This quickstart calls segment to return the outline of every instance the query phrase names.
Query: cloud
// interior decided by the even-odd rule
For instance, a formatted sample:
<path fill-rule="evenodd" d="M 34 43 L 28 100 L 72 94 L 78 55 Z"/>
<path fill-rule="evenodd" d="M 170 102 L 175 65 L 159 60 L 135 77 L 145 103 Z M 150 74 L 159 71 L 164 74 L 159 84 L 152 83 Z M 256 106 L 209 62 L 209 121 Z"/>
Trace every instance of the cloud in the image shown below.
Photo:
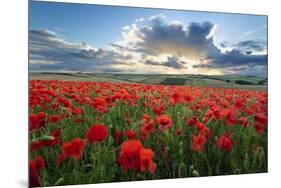
<path fill-rule="evenodd" d="M 192 22 L 188 25 L 185 25 L 178 21 L 170 21 L 169 23 L 163 14 L 151 16 L 144 24 L 137 25 L 133 23 L 127 30 L 123 32 L 123 40 L 119 41 L 116 45 L 125 50 L 142 54 L 142 60 L 146 65 L 161 66 L 166 66 L 171 67 L 177 70 L 181 69 L 185 69 L 188 67 L 182 65 L 179 61 L 172 58 L 180 56 L 181 59 L 183 59 L 197 62 L 191 66 L 195 71 L 203 68 L 206 69 L 211 69 L 224 68 L 227 72 L 238 70 L 237 67 L 242 66 L 246 67 L 250 70 L 251 66 L 263 65 L 267 66 L 267 57 L 266 53 L 263 53 L 266 48 L 266 43 L 261 41 L 255 41 L 251 40 L 238 42 L 238 44 L 232 45 L 226 41 L 219 46 L 215 46 L 214 39 L 216 24 L 208 21 L 200 23 L 196 22 Z M 155 60 L 157 57 L 166 55 L 167 61 L 160 60 Z M 263 52 L 260 54 L 256 54 L 256 52 Z M 222 52 L 222 48 L 226 48 Z"/>
<path fill-rule="evenodd" d="M 234 68 L 238 66 L 242 66 L 243 65 L 248 67 L 249 69 L 251 66 L 262 65 L 266 65 L 267 59 L 267 55 L 249 55 L 245 54 L 238 50 L 234 49 L 233 50 L 222 53 L 214 54 L 208 57 L 207 61 L 209 62 L 192 66 L 195 68 L 201 67 L 206 68 Z"/>
<path fill-rule="evenodd" d="M 251 74 L 265 72 L 267 64 L 267 45 L 265 41 L 245 40 L 232 45 L 227 41 L 218 44 L 218 47 L 215 43 L 215 32 L 217 25 L 209 21 L 200 22 L 192 22 L 185 24 L 176 20 L 170 21 L 162 14 L 144 18 L 136 19 L 133 23 L 125 25 L 122 29 L 121 40 L 108 44 L 109 49 L 96 48 L 84 43 L 78 44 L 67 41 L 57 35 L 55 32 L 47 30 L 34 30 L 30 31 L 30 68 L 33 70 L 47 69 L 52 70 L 69 70 L 102 72 L 102 71 L 138 73 L 168 73 L 192 73 L 198 74 L 218 72 L 228 74 Z"/>
<path fill-rule="evenodd" d="M 29 56 L 30 70 L 39 71 L 44 71 L 48 70 L 51 71 L 62 70 L 69 71 L 67 70 L 86 71 L 98 71 L 107 69 L 113 71 L 115 65 L 120 65 L 125 64 L 128 59 L 133 58 L 129 55 L 123 55 L 111 50 L 97 49 L 85 43 L 80 44 L 68 42 L 58 36 L 55 32 L 44 29 L 39 30 L 31 30 L 29 43 L 30 43 L 30 54 Z"/>
<path fill-rule="evenodd" d="M 256 51 L 258 52 L 263 51 L 265 50 L 267 45 L 265 41 L 259 41 L 249 40 L 245 40 L 247 41 L 242 41 L 236 44 L 235 46 L 239 49 L 244 51 L 248 50 L 249 51 Z"/>
<path fill-rule="evenodd" d="M 182 24 L 178 22 L 173 22 L 169 23 L 165 22 L 163 16 L 155 16 L 149 19 L 151 25 L 142 27 L 137 30 L 136 37 L 140 39 L 135 44 L 134 49 L 137 49 L 137 51 L 153 55 L 166 54 L 179 54 L 191 57 L 197 58 L 198 56 L 202 56 L 205 48 L 212 44 L 213 38 L 211 37 L 207 37 L 210 33 L 214 26 L 213 24 L 209 22 L 198 23 L 192 22 L 187 28 Z"/>
<path fill-rule="evenodd" d="M 146 60 L 145 63 L 146 65 L 163 66 L 164 66 L 176 69 L 181 69 L 185 68 L 188 69 L 183 65 L 187 63 L 183 61 L 182 60 L 181 62 L 177 56 L 173 56 L 169 57 L 168 55 L 167 60 L 168 61 L 158 62 L 160 61 Z"/>

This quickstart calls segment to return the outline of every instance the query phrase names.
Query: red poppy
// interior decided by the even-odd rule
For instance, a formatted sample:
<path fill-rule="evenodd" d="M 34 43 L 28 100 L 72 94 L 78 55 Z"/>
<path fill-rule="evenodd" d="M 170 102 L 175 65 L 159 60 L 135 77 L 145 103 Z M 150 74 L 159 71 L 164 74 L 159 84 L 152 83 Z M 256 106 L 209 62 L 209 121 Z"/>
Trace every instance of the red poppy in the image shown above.
<path fill-rule="evenodd" d="M 130 129 L 126 131 L 125 134 L 128 139 L 135 139 L 136 137 L 136 133 L 132 130 Z"/>
<path fill-rule="evenodd" d="M 86 136 L 89 142 L 92 143 L 96 142 L 99 143 L 103 141 L 103 140 L 107 138 L 108 135 L 107 128 L 106 126 L 99 124 L 94 124 L 96 125 L 92 125 L 89 129 Z"/>
<path fill-rule="evenodd" d="M 150 149 L 141 148 L 140 153 L 140 170 L 143 172 L 147 170 L 147 169 L 151 172 L 149 173 L 154 173 L 156 169 L 156 166 L 154 162 L 153 163 L 154 152 Z"/>
<path fill-rule="evenodd" d="M 254 119 L 255 120 L 254 125 L 255 128 L 257 133 L 260 134 L 262 134 L 263 133 L 267 123 L 267 118 L 264 113 L 257 113 L 259 114 L 255 114 Z"/>
<path fill-rule="evenodd" d="M 205 142 L 206 144 L 206 139 L 204 135 L 202 134 L 200 134 L 196 136 L 192 135 L 192 149 L 195 151 L 202 152 L 204 148 Z"/>
<path fill-rule="evenodd" d="M 150 119 L 149 115 L 145 114 L 142 115 L 142 119 L 141 122 L 142 120 L 142 125 L 143 125 L 147 124 L 150 120 Z"/>
<path fill-rule="evenodd" d="M 138 140 L 129 140 L 124 142 L 123 142 L 120 148 L 120 151 L 118 161 L 122 169 L 126 171 L 127 170 L 129 169 L 138 170 L 140 166 L 140 151 L 142 147 L 142 143 Z"/>
<path fill-rule="evenodd" d="M 63 143 L 62 147 L 63 153 L 59 155 L 58 160 L 57 158 L 57 163 L 59 164 L 65 159 L 71 157 L 77 160 L 80 160 L 82 152 L 83 152 L 85 145 L 85 141 L 79 138 L 76 138 L 68 142 Z"/>
<path fill-rule="evenodd" d="M 50 123 L 56 123 L 62 118 L 58 115 L 52 115 L 48 117 L 47 122 Z"/>
<path fill-rule="evenodd" d="M 258 113 L 254 115 L 254 118 L 255 122 L 259 122 L 261 124 L 266 124 L 267 122 L 267 116 L 263 113 Z"/>
<path fill-rule="evenodd" d="M 228 109 L 224 111 L 225 115 L 225 121 L 227 125 L 234 125 L 236 122 L 236 114 L 233 110 L 229 109 Z"/>
<path fill-rule="evenodd" d="M 198 133 L 202 134 L 207 138 L 205 139 L 210 139 L 212 135 L 211 132 L 208 127 L 207 127 L 202 123 L 198 121 L 199 122 L 195 122 L 197 123 L 195 124 L 197 128 L 198 132 Z"/>
<path fill-rule="evenodd" d="M 231 151 L 233 146 L 233 143 L 230 138 L 230 134 L 228 133 L 218 138 L 217 142 L 217 146 L 222 149 L 226 151 Z"/>
<path fill-rule="evenodd" d="M 167 130 L 168 128 L 172 126 L 172 121 L 168 115 L 161 115 L 157 117 L 156 116 L 156 121 L 158 122 L 160 130 L 163 131 Z"/>
<path fill-rule="evenodd" d="M 189 119 L 188 119 L 186 123 L 187 123 L 187 125 L 191 127 L 191 126 L 195 125 L 197 121 L 195 117 L 193 116 Z"/>
<path fill-rule="evenodd" d="M 250 125 L 250 123 L 246 117 L 245 116 L 241 116 L 238 120 L 239 124 L 244 127 L 246 127 Z"/>
<path fill-rule="evenodd" d="M 152 120 L 150 120 L 150 118 L 147 114 L 143 114 L 142 119 L 142 124 L 140 130 L 141 135 L 142 137 L 140 138 L 145 139 L 147 139 L 149 134 L 150 133 L 151 133 L 155 132 L 154 123 L 154 121 Z"/>
<path fill-rule="evenodd" d="M 97 111 L 101 113 L 105 113 L 109 111 L 108 110 L 107 107 L 108 103 L 105 99 L 104 97 L 96 97 L 98 98 L 94 98 L 92 104 L 93 106 Z"/>
<path fill-rule="evenodd" d="M 154 153 L 151 149 L 147 149 L 143 147 L 141 142 L 138 140 L 130 140 L 126 141 L 121 144 L 119 156 L 118 161 L 122 169 L 122 170 L 126 171 L 129 169 L 135 170 L 139 170 L 143 172 L 147 170 L 151 171 L 150 172 L 150 173 L 154 173 L 156 169 L 156 165 L 153 162 Z"/>
<path fill-rule="evenodd" d="M 46 116 L 44 112 L 41 112 L 37 114 L 31 114 L 29 117 L 29 130 L 35 130 L 40 128 L 44 126 L 45 124 L 45 118 Z"/>
<path fill-rule="evenodd" d="M 29 171 L 30 169 L 29 173 L 30 187 L 37 187 L 41 185 L 40 170 L 44 168 L 45 168 L 45 164 L 44 160 L 42 156 L 39 156 L 33 160 L 30 160 L 29 163 Z"/>
<path fill-rule="evenodd" d="M 32 141 L 30 148 L 31 146 L 31 151 L 34 151 L 39 150 L 43 147 L 49 147 L 58 145 L 60 140 L 60 129 L 57 129 L 53 131 L 50 135 L 51 136 L 47 136 L 40 138 L 40 139 L 33 142 Z"/>
<path fill-rule="evenodd" d="M 157 115 L 161 115 L 165 110 L 165 106 L 162 104 L 158 106 L 153 106 L 152 108 L 153 112 Z"/>

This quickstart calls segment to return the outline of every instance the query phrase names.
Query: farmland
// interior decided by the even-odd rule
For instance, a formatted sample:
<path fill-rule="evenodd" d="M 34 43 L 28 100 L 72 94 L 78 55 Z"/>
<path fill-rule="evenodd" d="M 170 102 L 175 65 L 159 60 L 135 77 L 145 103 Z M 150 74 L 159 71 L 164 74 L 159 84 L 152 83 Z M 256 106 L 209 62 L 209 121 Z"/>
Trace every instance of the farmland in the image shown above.
<path fill-rule="evenodd" d="M 29 99 L 30 111 L 29 122 L 30 144 L 30 182 L 32 186 L 47 186 L 143 180 L 237 174 L 267 172 L 267 95 L 265 82 L 259 82 L 265 78 L 255 77 L 215 76 L 185 75 L 115 75 L 105 74 L 101 75 L 89 74 L 47 74 L 31 73 L 29 85 Z M 241 85 L 234 82 L 238 80 L 245 80 L 253 85 Z"/>
<path fill-rule="evenodd" d="M 197 86 L 222 87 L 229 88 L 254 89 L 262 90 L 266 90 L 267 86 L 267 77 L 249 76 L 221 75 L 215 75 L 211 76 L 203 75 L 187 75 L 155 74 L 105 74 L 83 73 L 30 73 L 29 79 L 34 80 L 51 80 L 86 81 L 120 83 L 138 83 L 158 85 L 174 85 Z"/>

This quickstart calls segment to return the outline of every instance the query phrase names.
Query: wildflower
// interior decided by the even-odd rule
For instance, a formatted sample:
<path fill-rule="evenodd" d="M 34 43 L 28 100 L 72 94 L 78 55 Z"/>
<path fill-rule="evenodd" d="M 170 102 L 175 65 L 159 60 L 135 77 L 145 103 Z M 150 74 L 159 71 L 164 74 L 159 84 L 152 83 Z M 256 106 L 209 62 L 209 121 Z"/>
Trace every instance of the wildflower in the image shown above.
<path fill-rule="evenodd" d="M 154 173 L 156 169 L 156 165 L 155 164 L 153 161 L 154 153 L 151 149 L 147 149 L 143 148 L 140 151 L 140 170 L 143 172 L 147 170 L 147 169 L 151 172 L 149 173 Z"/>
<path fill-rule="evenodd" d="M 230 134 L 228 133 L 218 138 L 217 142 L 217 146 L 222 149 L 226 151 L 231 151 L 233 146 L 233 143 L 230 138 Z"/>
<path fill-rule="evenodd" d="M 29 161 L 29 165 L 30 173 L 29 171 L 30 185 L 32 187 L 37 187 L 41 185 L 41 181 L 40 172 L 41 169 L 45 168 L 45 164 L 44 160 L 42 156 L 39 156 L 34 159 L 35 160 L 31 160 Z"/>
<path fill-rule="evenodd" d="M 63 153 L 59 155 L 58 159 L 57 160 L 58 165 L 61 164 L 62 161 L 67 158 L 73 158 L 77 160 L 80 160 L 82 152 L 83 152 L 85 145 L 85 141 L 79 138 L 76 138 L 68 142 L 63 143 L 62 147 Z"/>
<path fill-rule="evenodd" d="M 86 136 L 89 142 L 92 143 L 96 142 L 98 143 L 102 142 L 106 137 L 107 139 L 108 134 L 107 131 L 107 127 L 103 125 L 99 124 L 94 124 L 96 125 L 92 125 L 89 129 Z"/>
<path fill-rule="evenodd" d="M 142 147 L 142 143 L 138 140 L 130 140 L 123 142 L 120 148 L 120 151 L 118 161 L 122 169 L 126 171 L 126 170 L 131 169 L 135 170 L 139 170 L 140 166 L 140 151 Z"/>
<path fill-rule="evenodd" d="M 161 115 L 157 117 L 156 116 L 156 121 L 158 122 L 160 130 L 163 131 L 167 130 L 168 128 L 172 126 L 172 121 L 168 115 Z"/>
<path fill-rule="evenodd" d="M 196 136 L 192 135 L 192 149 L 195 151 L 202 152 L 204 148 L 205 142 L 206 144 L 206 139 L 204 135 L 202 134 L 200 134 Z"/>
<path fill-rule="evenodd" d="M 135 139 L 136 137 L 136 133 L 132 130 L 130 129 L 126 131 L 125 134 L 128 139 Z"/>

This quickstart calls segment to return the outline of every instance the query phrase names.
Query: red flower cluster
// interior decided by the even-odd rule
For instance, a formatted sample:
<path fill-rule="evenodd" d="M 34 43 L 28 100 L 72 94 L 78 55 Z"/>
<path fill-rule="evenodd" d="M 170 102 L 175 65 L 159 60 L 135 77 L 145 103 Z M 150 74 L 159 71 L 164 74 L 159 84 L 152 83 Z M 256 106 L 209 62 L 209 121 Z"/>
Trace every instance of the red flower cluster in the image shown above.
<path fill-rule="evenodd" d="M 53 168 L 52 155 L 56 154 L 58 167 L 62 172 L 68 170 L 68 165 L 61 165 L 66 159 L 83 160 L 79 165 L 85 165 L 92 161 L 92 152 L 102 153 L 106 150 L 103 155 L 94 155 L 96 161 L 100 160 L 103 166 L 112 164 L 112 161 L 105 160 L 110 153 L 114 154 L 119 149 L 117 161 L 121 170 L 126 171 L 144 172 L 143 177 L 148 178 L 150 174 L 156 173 L 154 177 L 169 177 L 168 172 L 156 172 L 156 158 L 161 160 L 157 165 L 158 170 L 173 167 L 179 168 L 181 161 L 185 164 L 194 164 L 199 160 L 205 160 L 205 151 L 208 157 L 206 160 L 212 160 L 220 150 L 238 165 L 240 158 L 236 155 L 239 151 L 235 143 L 241 143 L 244 147 L 257 146 L 262 149 L 265 145 L 267 126 L 267 95 L 265 91 L 185 86 L 171 86 L 121 83 L 61 81 L 55 80 L 50 81 L 32 80 L 30 84 L 30 108 L 29 124 L 31 143 L 30 148 L 31 156 L 42 155 L 50 164 L 45 166 Z M 40 171 L 45 167 L 44 159 L 40 156 L 30 161 L 30 180 L 32 186 L 40 186 L 41 183 L 59 176 L 51 174 L 51 170 L 47 168 L 43 176 Z M 231 171 L 224 172 L 229 169 L 218 164 L 218 172 L 231 174 Z M 196 169 L 200 173 L 206 168 L 203 163 L 197 164 Z M 85 131 L 85 127 L 89 122 L 100 122 L 100 124 L 93 124 Z M 191 151 L 197 155 L 191 155 L 187 158 L 181 156 Z M 243 142 L 244 137 L 249 137 L 249 142 Z M 82 167 L 77 169 L 81 173 L 85 172 Z M 221 136 L 221 131 L 229 132 Z M 254 152 L 249 152 L 250 160 Z M 62 139 L 70 141 L 61 143 Z M 102 123 L 108 124 L 113 126 L 106 126 Z M 152 147 L 146 149 L 144 145 Z M 89 151 L 94 147 L 95 151 Z M 215 168 L 211 172 L 217 172 Z M 114 174 L 108 173 L 109 177 Z M 113 136 L 115 141 L 111 141 Z"/>
<path fill-rule="evenodd" d="M 154 173 L 156 169 L 156 165 L 153 161 L 154 153 L 151 149 L 147 149 L 143 147 L 141 142 L 138 140 L 129 140 L 124 142 L 123 142 L 120 148 L 120 151 L 118 161 L 122 169 L 126 171 L 129 169 L 135 170 L 139 170 L 143 172 L 149 169 L 150 173 Z"/>
<path fill-rule="evenodd" d="M 42 137 L 35 141 L 31 143 L 31 147 L 30 145 L 31 151 L 34 151 L 39 150 L 43 147 L 50 147 L 58 145 L 60 140 L 60 129 L 57 129 L 53 131 L 50 136 L 48 136 Z"/>
<path fill-rule="evenodd" d="M 108 135 L 107 131 L 107 127 L 103 125 L 99 124 L 94 124 L 96 125 L 91 126 L 88 131 L 86 136 L 89 142 L 91 143 L 95 143 L 95 142 L 99 143 L 103 141 L 105 139 L 106 139 Z"/>
<path fill-rule="evenodd" d="M 80 160 L 82 152 L 83 152 L 85 145 L 85 141 L 79 138 L 76 138 L 68 142 L 63 143 L 62 147 L 63 153 L 59 155 L 59 156 L 57 160 L 57 164 L 60 165 L 63 161 L 65 159 L 71 157 L 77 160 Z"/>
<path fill-rule="evenodd" d="M 157 117 L 156 116 L 156 120 L 158 124 L 161 131 L 165 131 L 172 126 L 172 121 L 168 115 L 161 115 Z"/>
<path fill-rule="evenodd" d="M 98 98 L 94 98 L 92 104 L 95 109 L 99 112 L 101 113 L 105 113 L 108 112 L 108 107 L 107 109 L 108 103 L 105 98 L 101 97 L 96 97 Z"/>
<path fill-rule="evenodd" d="M 141 134 L 142 137 L 140 138 L 145 139 L 149 138 L 148 137 L 149 132 L 150 133 L 154 133 L 156 130 L 154 126 L 154 120 L 151 120 L 149 116 L 150 115 L 144 114 L 143 114 L 141 122 L 142 122 L 140 130 Z"/>
<path fill-rule="evenodd" d="M 227 151 L 231 151 L 233 146 L 233 143 L 230 138 L 230 133 L 226 133 L 226 134 L 218 138 L 217 142 L 217 146 L 223 150 Z"/>
<path fill-rule="evenodd" d="M 30 160 L 29 163 L 29 168 L 30 172 L 29 175 L 30 187 L 36 187 L 40 186 L 41 183 L 40 172 L 41 169 L 45 168 L 45 164 L 44 160 L 42 156 L 39 156 L 33 160 Z"/>
<path fill-rule="evenodd" d="M 262 134 L 263 133 L 267 123 L 267 118 L 264 113 L 257 113 L 259 114 L 255 114 L 254 119 L 255 121 L 254 126 L 256 130 L 256 131 L 258 134 Z"/>
<path fill-rule="evenodd" d="M 136 133 L 132 130 L 130 129 L 126 131 L 125 134 L 128 139 L 135 139 L 136 137 Z"/>
<path fill-rule="evenodd" d="M 206 139 L 204 135 L 202 134 L 200 134 L 196 136 L 192 135 L 192 149 L 195 151 L 197 151 L 201 153 L 203 151 L 205 143 L 206 143 Z"/>
<path fill-rule="evenodd" d="M 45 124 L 45 118 L 46 116 L 44 112 L 41 112 L 37 114 L 31 114 L 29 118 L 29 130 L 35 130 L 40 128 L 44 126 Z"/>

